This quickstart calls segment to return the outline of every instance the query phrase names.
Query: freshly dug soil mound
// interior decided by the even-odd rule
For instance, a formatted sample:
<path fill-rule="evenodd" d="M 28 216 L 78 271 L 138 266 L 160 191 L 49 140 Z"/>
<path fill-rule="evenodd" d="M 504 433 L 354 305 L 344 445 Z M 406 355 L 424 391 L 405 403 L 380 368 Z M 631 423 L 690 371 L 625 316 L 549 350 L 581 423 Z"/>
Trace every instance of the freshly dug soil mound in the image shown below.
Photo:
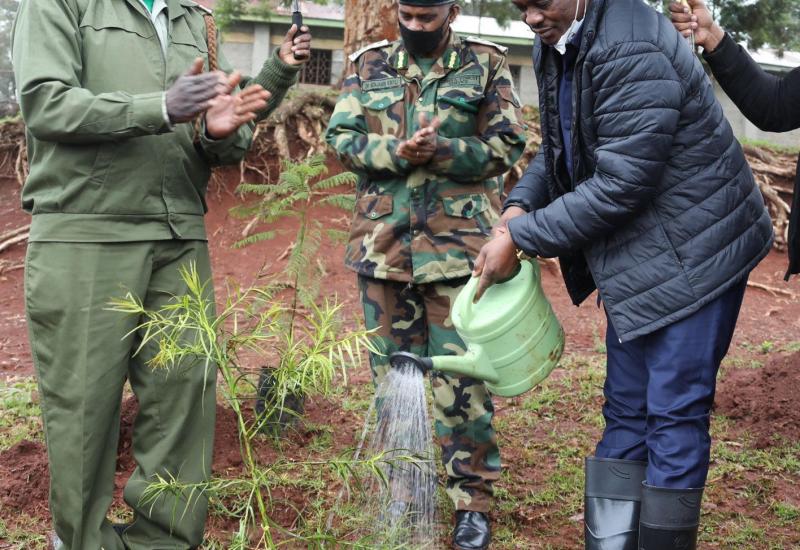
<path fill-rule="evenodd" d="M 11 517 L 17 515 L 28 515 L 38 517 L 47 516 L 49 483 L 48 460 L 45 445 L 40 442 L 24 440 L 9 449 L 0 453 L 0 513 L 4 517 Z M 218 404 L 217 411 L 216 442 L 214 456 L 214 471 L 220 472 L 233 467 L 241 466 L 241 460 L 235 416 L 231 410 Z M 115 479 L 115 495 L 119 500 L 123 488 L 136 466 L 132 453 L 132 439 L 133 427 L 138 408 L 136 397 L 130 397 L 122 403 L 120 437 L 118 448 L 117 475 Z"/>
<path fill-rule="evenodd" d="M 800 439 L 800 409 L 797 405 L 797 392 L 800 385 L 800 352 L 791 355 L 776 357 L 759 369 L 739 369 L 728 372 L 719 385 L 715 406 L 717 412 L 735 421 L 737 431 L 745 431 L 753 436 L 756 448 L 764 448 L 778 443 L 783 439 L 787 441 L 796 441 Z"/>
<path fill-rule="evenodd" d="M 47 513 L 49 486 L 49 476 L 46 450 L 43 443 L 24 440 L 0 454 L 0 512 L 5 519 L 17 515 L 37 517 Z"/>

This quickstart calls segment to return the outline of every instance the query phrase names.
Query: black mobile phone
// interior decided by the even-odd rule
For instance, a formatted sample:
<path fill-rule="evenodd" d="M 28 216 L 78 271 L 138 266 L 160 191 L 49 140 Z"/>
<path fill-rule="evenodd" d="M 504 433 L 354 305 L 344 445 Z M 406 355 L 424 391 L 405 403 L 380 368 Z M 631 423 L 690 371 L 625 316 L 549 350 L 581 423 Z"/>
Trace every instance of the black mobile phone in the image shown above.
<path fill-rule="evenodd" d="M 295 36 L 301 33 L 300 29 L 302 28 L 303 24 L 303 17 L 300 8 L 298 0 L 294 0 L 293 4 L 292 19 L 292 24 L 297 26 L 297 32 Z M 297 54 L 292 54 L 296 60 L 304 60 L 309 57 L 306 55 L 298 56 Z"/>

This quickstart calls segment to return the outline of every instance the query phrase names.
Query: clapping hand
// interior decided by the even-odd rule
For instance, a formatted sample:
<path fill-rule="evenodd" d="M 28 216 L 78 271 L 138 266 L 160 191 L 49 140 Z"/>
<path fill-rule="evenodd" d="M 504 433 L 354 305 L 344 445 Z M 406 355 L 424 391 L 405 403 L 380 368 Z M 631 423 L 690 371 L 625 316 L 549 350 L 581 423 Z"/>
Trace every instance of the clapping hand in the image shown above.
<path fill-rule="evenodd" d="M 218 71 L 203 73 L 204 62 L 203 58 L 196 58 L 190 69 L 183 75 L 179 77 L 166 93 L 166 109 L 170 122 L 176 124 L 190 121 L 199 114 L 207 110 L 211 105 L 211 101 L 220 94 L 228 93 L 228 79 L 223 72 Z"/>
<path fill-rule="evenodd" d="M 222 139 L 232 134 L 242 125 L 255 119 L 258 111 L 264 109 L 271 94 L 259 85 L 251 85 L 235 95 L 231 94 L 241 80 L 241 74 L 235 71 L 227 78 L 225 93 L 219 95 L 210 102 L 210 107 L 205 116 L 206 122 L 206 133 L 213 139 Z"/>
<path fill-rule="evenodd" d="M 419 119 L 420 123 L 420 129 L 409 139 L 401 143 L 397 149 L 397 156 L 408 161 L 411 165 L 418 166 L 429 163 L 435 154 L 437 145 L 438 131 L 441 122 L 437 116 L 429 122 L 425 114 L 421 114 Z"/>

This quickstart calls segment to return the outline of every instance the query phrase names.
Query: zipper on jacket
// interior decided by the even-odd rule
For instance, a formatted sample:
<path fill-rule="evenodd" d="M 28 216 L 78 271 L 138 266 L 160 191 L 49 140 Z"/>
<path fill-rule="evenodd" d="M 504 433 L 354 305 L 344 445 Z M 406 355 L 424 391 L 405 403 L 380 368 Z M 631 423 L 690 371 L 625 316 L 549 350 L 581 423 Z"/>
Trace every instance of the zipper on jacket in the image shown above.
<path fill-rule="evenodd" d="M 572 188 L 574 191 L 575 185 L 579 180 L 577 169 L 577 161 L 578 155 L 576 155 L 578 142 L 578 100 L 579 95 L 581 91 L 582 77 L 582 71 L 577 70 L 583 62 L 594 37 L 594 32 L 590 29 L 581 43 L 581 47 L 575 62 L 574 69 L 572 95 L 572 122 L 571 120 L 572 127 L 569 146 L 573 148 L 571 157 L 572 171 Z"/>
<path fill-rule="evenodd" d="M 152 15 L 142 4 L 140 0 L 132 0 L 138 2 L 140 6 L 146 13 L 143 14 L 142 11 L 137 10 L 140 14 L 145 16 L 153 31 L 158 47 L 162 62 L 162 84 L 161 91 L 166 95 L 167 89 L 167 60 L 166 51 L 169 51 L 170 42 L 165 45 L 161 43 L 159 35 L 151 16 Z M 167 217 L 167 224 L 174 238 L 181 236 L 173 226 L 172 219 L 172 212 L 169 204 L 165 196 L 165 177 L 162 170 L 161 179 L 161 197 Z M 171 34 L 172 19 L 167 8 L 166 18 L 167 16 L 167 37 L 169 41 Z M 168 112 L 165 116 L 169 117 Z"/>
<path fill-rule="evenodd" d="M 573 185 L 577 179 L 576 162 L 577 139 L 576 124 L 578 110 L 577 107 L 577 98 L 580 91 L 582 76 L 582 71 L 579 73 L 577 69 L 579 64 L 582 64 L 594 37 L 594 32 L 590 29 L 587 33 L 575 64 L 575 75 L 573 79 L 573 114 L 571 142 L 571 146 L 573 146 Z M 598 292 L 599 299 L 602 300 L 602 293 L 597 278 L 589 260 L 584 252 L 586 263 L 594 282 Z M 619 344 L 623 343 L 616 325 L 613 319 L 611 312 L 606 305 L 606 310 L 608 322 L 613 328 L 618 338 Z"/>
<path fill-rule="evenodd" d="M 170 44 L 169 42 L 165 45 L 161 44 L 161 41 L 154 23 L 152 19 L 151 14 L 144 5 L 142 5 L 141 0 L 132 0 L 138 3 L 142 10 L 143 10 L 147 13 L 143 13 L 137 9 L 137 11 L 140 15 L 144 15 L 151 27 L 159 47 L 159 52 L 162 62 L 162 91 L 167 92 L 167 60 L 165 50 L 169 49 Z M 166 18 L 167 16 L 167 38 L 169 39 L 171 32 L 172 20 L 167 7 Z"/>

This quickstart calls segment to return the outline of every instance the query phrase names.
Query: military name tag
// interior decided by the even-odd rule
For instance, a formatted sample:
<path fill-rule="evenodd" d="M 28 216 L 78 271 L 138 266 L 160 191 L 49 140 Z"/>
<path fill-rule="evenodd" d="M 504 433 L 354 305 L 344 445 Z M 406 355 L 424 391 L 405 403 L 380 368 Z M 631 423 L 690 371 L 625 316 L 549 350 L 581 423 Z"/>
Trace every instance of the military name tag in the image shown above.
<path fill-rule="evenodd" d="M 480 74 L 462 74 L 460 75 L 454 75 L 449 77 L 441 83 L 440 87 L 470 87 L 480 86 L 482 83 Z"/>
<path fill-rule="evenodd" d="M 403 85 L 403 79 L 399 77 L 394 78 L 388 78 L 362 81 L 361 86 L 362 91 L 373 91 L 399 87 Z"/>

